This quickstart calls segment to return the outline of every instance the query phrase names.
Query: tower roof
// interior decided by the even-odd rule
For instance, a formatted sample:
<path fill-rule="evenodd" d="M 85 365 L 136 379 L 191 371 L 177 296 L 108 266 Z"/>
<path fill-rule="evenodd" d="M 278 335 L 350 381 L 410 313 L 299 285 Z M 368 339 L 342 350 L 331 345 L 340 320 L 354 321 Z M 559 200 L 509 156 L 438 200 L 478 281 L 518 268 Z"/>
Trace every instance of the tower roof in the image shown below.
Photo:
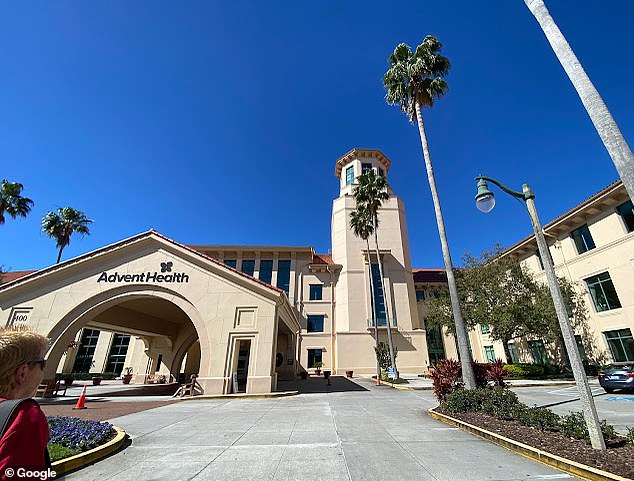
<path fill-rule="evenodd" d="M 354 148 L 337 160 L 335 168 L 335 177 L 340 178 L 343 167 L 351 161 L 358 158 L 376 158 L 383 166 L 387 172 L 390 168 L 391 162 L 380 150 L 372 149 L 364 149 Z"/>

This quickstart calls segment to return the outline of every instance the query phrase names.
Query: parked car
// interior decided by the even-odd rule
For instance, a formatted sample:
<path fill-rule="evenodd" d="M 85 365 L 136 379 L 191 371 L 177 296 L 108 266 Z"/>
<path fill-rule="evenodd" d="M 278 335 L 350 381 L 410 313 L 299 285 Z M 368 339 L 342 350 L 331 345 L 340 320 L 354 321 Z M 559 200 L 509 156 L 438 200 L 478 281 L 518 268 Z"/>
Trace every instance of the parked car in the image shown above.
<path fill-rule="evenodd" d="M 598 375 L 599 383 L 607 393 L 612 393 L 615 389 L 634 390 L 634 362 L 619 362 L 611 364 L 599 372 Z"/>

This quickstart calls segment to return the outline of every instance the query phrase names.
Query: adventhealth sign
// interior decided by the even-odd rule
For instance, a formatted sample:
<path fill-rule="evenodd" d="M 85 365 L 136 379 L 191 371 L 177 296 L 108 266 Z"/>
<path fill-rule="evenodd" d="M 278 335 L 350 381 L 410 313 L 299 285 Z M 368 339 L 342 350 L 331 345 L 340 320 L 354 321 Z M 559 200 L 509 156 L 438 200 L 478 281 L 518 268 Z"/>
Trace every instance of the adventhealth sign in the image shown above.
<path fill-rule="evenodd" d="M 102 272 L 96 282 L 117 283 L 147 282 L 168 283 L 187 283 L 189 280 L 189 275 L 182 273 L 171 273 L 173 262 L 167 262 L 165 263 L 161 263 L 161 274 L 157 271 L 151 272 L 132 274 L 120 274 L 115 271 L 114 273 Z"/>

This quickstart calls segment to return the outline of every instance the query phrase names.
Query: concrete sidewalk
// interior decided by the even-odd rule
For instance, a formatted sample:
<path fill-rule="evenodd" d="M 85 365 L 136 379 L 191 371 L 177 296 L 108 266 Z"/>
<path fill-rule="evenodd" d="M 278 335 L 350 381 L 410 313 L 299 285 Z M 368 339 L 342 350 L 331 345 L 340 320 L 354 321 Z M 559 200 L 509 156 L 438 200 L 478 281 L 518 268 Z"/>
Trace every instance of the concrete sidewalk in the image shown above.
<path fill-rule="evenodd" d="M 345 384 L 338 383 L 333 392 L 304 393 L 296 396 L 268 399 L 201 400 L 177 403 L 111 420 L 130 434 L 132 444 L 123 451 L 66 477 L 71 481 L 103 480 L 294 480 L 443 480 L 452 481 L 548 479 L 576 479 L 571 476 L 528 459 L 430 418 L 425 411 L 436 404 L 431 391 L 398 391 L 385 386 L 376 387 L 361 380 L 354 391 L 341 390 Z"/>

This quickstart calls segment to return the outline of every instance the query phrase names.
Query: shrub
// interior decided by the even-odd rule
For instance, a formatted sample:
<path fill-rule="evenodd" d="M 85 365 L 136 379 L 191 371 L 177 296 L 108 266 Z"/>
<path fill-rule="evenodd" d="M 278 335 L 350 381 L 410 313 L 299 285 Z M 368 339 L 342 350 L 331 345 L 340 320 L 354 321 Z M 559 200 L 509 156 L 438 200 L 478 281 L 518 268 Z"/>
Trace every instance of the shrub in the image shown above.
<path fill-rule="evenodd" d="M 114 436 L 116 432 L 110 423 L 86 420 L 69 417 L 54 416 L 47 418 L 50 432 L 49 443 L 57 444 L 73 450 L 83 451 L 88 450 L 105 443 Z"/>
<path fill-rule="evenodd" d="M 441 403 L 441 407 L 452 413 L 477 412 L 482 410 L 482 406 L 485 399 L 484 389 L 479 388 L 477 389 L 459 389 L 452 392 L 446 396 L 445 400 Z"/>
<path fill-rule="evenodd" d="M 568 415 L 560 418 L 559 428 L 562 433 L 571 437 L 581 439 L 590 440 L 588 429 L 583 416 L 582 412 L 572 412 Z M 603 420 L 600 424 L 601 431 L 604 439 L 612 439 L 617 436 L 614 427 Z"/>
<path fill-rule="evenodd" d="M 476 387 L 480 388 L 482 387 L 486 387 L 488 383 L 488 365 L 479 362 L 474 360 L 471 363 L 474 374 L 476 385 Z"/>
<path fill-rule="evenodd" d="M 443 402 L 448 394 L 462 387 L 463 385 L 461 377 L 461 366 L 459 361 L 450 359 L 444 359 L 439 361 L 430 371 L 431 378 L 432 378 L 434 394 L 439 402 Z"/>
<path fill-rule="evenodd" d="M 513 413 L 516 408 L 521 405 L 515 393 L 507 389 L 499 387 L 495 387 L 491 389 L 487 389 L 487 397 L 482 406 L 483 411 L 494 416 L 506 419 L 513 419 L 514 417 Z"/>
<path fill-rule="evenodd" d="M 378 346 L 374 347 L 377 360 L 381 368 L 387 370 L 391 365 L 391 361 L 389 351 L 389 347 L 387 343 L 383 342 L 379 342 Z M 393 345 L 393 351 L 395 360 L 397 357 L 398 349 Z"/>
<path fill-rule="evenodd" d="M 557 375 L 561 374 L 562 371 L 559 365 L 553 364 L 547 364 L 543 365 L 544 375 Z"/>
<path fill-rule="evenodd" d="M 533 427 L 540 430 L 553 429 L 557 428 L 559 425 L 560 417 L 548 409 L 539 407 L 526 407 L 525 409 L 519 410 L 513 413 L 514 420 L 523 425 Z"/>
<path fill-rule="evenodd" d="M 543 376 L 544 372 L 544 368 L 543 365 L 527 364 L 506 364 L 503 368 L 508 377 L 517 379 L 526 378 L 531 378 Z"/>
<path fill-rule="evenodd" d="M 634 445 L 634 427 L 626 427 L 627 431 L 627 435 L 625 437 L 628 443 Z"/>
<path fill-rule="evenodd" d="M 492 381 L 495 386 L 505 386 L 504 378 L 507 376 L 504 370 L 504 363 L 501 359 L 497 359 L 488 365 L 488 379 Z"/>

